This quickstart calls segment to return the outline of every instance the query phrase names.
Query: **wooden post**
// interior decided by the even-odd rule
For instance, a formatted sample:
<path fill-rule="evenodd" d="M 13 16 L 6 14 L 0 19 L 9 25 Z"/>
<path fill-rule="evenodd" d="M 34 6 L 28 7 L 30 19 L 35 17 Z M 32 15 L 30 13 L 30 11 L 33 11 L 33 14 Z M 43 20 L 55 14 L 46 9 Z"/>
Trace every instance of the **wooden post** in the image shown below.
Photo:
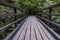
<path fill-rule="evenodd" d="M 49 15 L 50 13 L 51 14 L 52 9 L 50 7 L 49 11 Z M 49 16 L 49 20 L 51 20 L 51 15 L 50 15 Z"/>
<path fill-rule="evenodd" d="M 22 18 L 23 16 L 23 9 L 22 11 Z"/>
<path fill-rule="evenodd" d="M 15 14 L 14 18 L 14 21 L 17 20 L 17 16 Z M 14 10 L 14 14 L 18 13 L 17 12 L 15 7 Z M 17 23 L 15 23 L 15 27 L 17 27 Z"/>
<path fill-rule="evenodd" d="M 40 12 L 40 16 L 42 17 L 42 9 Z"/>
<path fill-rule="evenodd" d="M 49 12 L 49 14 L 51 14 L 52 10 L 50 7 Z M 50 17 L 48 17 L 50 21 L 51 19 L 51 15 L 48 15 Z M 49 27 L 51 27 L 51 25 L 52 24 L 48 23 Z"/>

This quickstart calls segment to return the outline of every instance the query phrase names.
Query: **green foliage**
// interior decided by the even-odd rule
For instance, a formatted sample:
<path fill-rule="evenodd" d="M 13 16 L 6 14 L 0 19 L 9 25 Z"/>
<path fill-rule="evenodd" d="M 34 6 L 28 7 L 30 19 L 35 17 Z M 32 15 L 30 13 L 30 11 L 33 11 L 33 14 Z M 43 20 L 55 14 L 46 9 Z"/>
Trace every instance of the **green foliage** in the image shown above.
<path fill-rule="evenodd" d="M 46 0 L 45 4 L 44 2 L 44 7 L 47 7 L 56 3 L 57 2 L 55 2 L 52 0 Z"/>
<path fill-rule="evenodd" d="M 24 9 L 28 10 L 40 8 L 52 5 L 56 3 L 54 0 L 16 0 L 17 2 L 15 3 L 18 3 L 21 8 Z"/>
<path fill-rule="evenodd" d="M 6 13 L 13 12 L 11 8 L 3 6 L 0 6 L 0 14 L 5 14 Z"/>
<path fill-rule="evenodd" d="M 16 1 L 12 0 L 4 0 L 10 3 L 14 3 Z"/>
<path fill-rule="evenodd" d="M 3 0 L 13 4 L 19 7 L 19 8 L 23 9 L 21 12 L 20 10 L 17 10 L 17 12 L 19 15 L 21 17 L 22 14 L 21 14 L 23 12 L 24 8 L 27 11 L 33 10 L 35 14 L 38 8 L 40 10 L 40 8 L 47 7 L 49 6 L 52 5 L 58 2 L 60 2 L 60 0 Z M 7 17 L 7 18 L 0 20 L 0 27 L 3 27 L 4 25 L 8 24 L 14 20 L 14 17 Z M 6 13 L 10 13 L 13 12 L 13 9 L 10 8 L 5 6 L 0 6 L 0 14 L 6 14 Z M 60 17 L 52 16 L 52 20 L 54 20 L 56 22 L 60 24 Z M 58 11 L 60 12 L 60 8 L 57 9 L 57 8 L 55 8 L 52 10 L 52 13 L 57 14 L 58 13 Z M 44 10 L 43 15 L 45 18 L 48 18 L 48 16 L 45 14 L 48 13 L 48 10 Z M 15 28 L 15 24 L 11 25 L 11 28 L 14 29 Z M 2 34 L 7 35 L 7 33 L 5 32 Z M 1 39 L 0 40 L 2 40 L 3 39 L 2 36 L 0 37 Z M 54 26 L 53 28 L 55 28 Z M 58 9 L 59 9 L 59 10 Z M 58 10 L 58 11 L 57 10 Z"/>

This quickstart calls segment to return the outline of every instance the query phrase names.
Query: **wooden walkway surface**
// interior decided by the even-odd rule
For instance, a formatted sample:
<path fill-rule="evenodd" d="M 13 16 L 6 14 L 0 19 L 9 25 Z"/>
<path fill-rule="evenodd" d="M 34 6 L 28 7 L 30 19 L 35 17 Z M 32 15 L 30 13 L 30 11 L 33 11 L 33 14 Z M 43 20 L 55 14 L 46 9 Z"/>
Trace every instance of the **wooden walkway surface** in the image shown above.
<path fill-rule="evenodd" d="M 24 24 L 22 26 L 18 31 L 12 40 L 55 40 L 53 36 L 48 32 L 49 31 L 45 29 L 47 28 L 43 28 L 45 27 L 37 20 L 35 16 L 32 16 L 28 17 Z"/>
<path fill-rule="evenodd" d="M 14 36 L 12 33 L 15 32 L 14 31 L 11 33 L 9 33 L 12 34 L 12 35 L 8 35 L 6 38 L 6 39 L 3 40 L 56 40 L 56 38 L 54 38 L 48 30 L 37 20 L 35 16 L 29 16 L 26 20 L 22 25 L 21 28 L 18 29 L 16 33 L 17 34 L 13 33 L 15 34 Z M 11 38 L 9 37 L 11 36 Z M 20 26 L 19 25 L 19 27 L 20 27 Z"/>

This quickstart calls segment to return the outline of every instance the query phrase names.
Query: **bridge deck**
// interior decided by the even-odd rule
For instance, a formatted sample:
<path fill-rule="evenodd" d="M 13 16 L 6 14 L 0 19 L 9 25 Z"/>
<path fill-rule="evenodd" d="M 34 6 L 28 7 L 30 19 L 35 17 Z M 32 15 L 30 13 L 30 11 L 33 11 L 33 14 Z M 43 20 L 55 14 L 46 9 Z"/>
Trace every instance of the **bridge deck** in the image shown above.
<path fill-rule="evenodd" d="M 12 40 L 56 40 L 48 31 L 36 18 L 35 16 L 29 16 L 22 26 L 17 32 L 15 36 L 14 36 Z"/>

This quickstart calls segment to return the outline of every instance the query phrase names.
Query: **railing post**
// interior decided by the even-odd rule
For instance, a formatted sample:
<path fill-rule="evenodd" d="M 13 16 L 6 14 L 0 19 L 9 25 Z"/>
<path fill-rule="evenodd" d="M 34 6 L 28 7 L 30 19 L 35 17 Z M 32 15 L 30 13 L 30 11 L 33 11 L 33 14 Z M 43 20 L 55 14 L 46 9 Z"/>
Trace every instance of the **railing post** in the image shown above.
<path fill-rule="evenodd" d="M 42 9 L 40 12 L 40 16 L 42 17 Z"/>
<path fill-rule="evenodd" d="M 51 15 L 50 15 L 52 11 L 51 7 L 49 10 L 49 20 L 51 20 Z"/>
<path fill-rule="evenodd" d="M 51 7 L 49 10 L 49 14 L 48 17 L 49 15 L 48 19 L 51 20 L 51 15 L 50 15 L 52 11 Z M 48 23 L 49 27 L 51 27 L 51 25 L 52 24 Z"/>
<path fill-rule="evenodd" d="M 22 17 L 23 15 L 23 9 L 22 11 Z"/>
<path fill-rule="evenodd" d="M 15 7 L 14 10 L 14 14 L 18 13 L 17 12 Z M 14 19 L 15 20 L 17 20 L 17 16 L 15 14 Z M 17 23 L 15 23 L 15 27 L 17 27 Z"/>

